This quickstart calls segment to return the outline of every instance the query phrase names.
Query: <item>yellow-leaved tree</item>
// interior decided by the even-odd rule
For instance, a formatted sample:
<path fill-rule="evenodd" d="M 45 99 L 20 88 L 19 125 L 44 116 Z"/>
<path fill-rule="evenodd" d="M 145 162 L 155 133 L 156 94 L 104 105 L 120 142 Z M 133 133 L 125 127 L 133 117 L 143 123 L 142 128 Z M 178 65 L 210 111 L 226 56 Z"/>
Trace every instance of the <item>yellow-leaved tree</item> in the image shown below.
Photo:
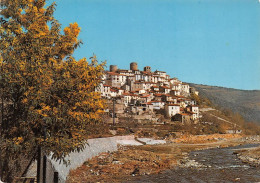
<path fill-rule="evenodd" d="M 91 134 L 90 125 L 98 122 L 100 113 L 103 111 L 103 103 L 99 93 L 95 92 L 95 87 L 99 86 L 104 69 L 104 63 L 99 64 L 94 55 L 89 62 L 84 58 L 80 60 L 76 61 L 72 55 L 74 51 L 81 43 L 78 39 L 80 29 L 76 23 L 72 23 L 61 32 L 61 27 L 57 20 L 53 17 L 55 6 L 55 2 L 47 7 L 45 0 L 6 0 L 2 2 L 2 7 L 0 25 L 0 62 L 1 114 L 1 154 L 2 158 L 14 158 L 18 155 L 25 152 L 31 157 L 37 147 L 41 146 L 47 154 L 52 152 L 54 158 L 61 159 L 71 152 L 82 148 L 86 139 L 86 135 Z M 4 172 L 7 172 L 5 165 L 0 176 L 4 177 Z"/>

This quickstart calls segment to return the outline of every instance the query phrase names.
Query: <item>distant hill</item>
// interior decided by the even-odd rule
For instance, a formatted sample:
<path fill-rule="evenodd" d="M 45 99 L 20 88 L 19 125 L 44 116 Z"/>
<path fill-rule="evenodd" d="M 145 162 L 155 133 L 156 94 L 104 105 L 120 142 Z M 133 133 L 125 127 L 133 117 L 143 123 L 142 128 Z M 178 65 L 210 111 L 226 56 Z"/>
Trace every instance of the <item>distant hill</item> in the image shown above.
<path fill-rule="evenodd" d="M 189 83 L 190 85 L 191 86 L 195 88 L 200 92 L 199 95 L 204 96 L 211 100 L 212 103 L 217 106 L 224 109 L 230 109 L 234 112 L 238 112 L 239 113 L 244 117 L 246 121 L 256 122 L 260 125 L 260 90 L 241 90 L 222 87 L 204 85 Z"/>

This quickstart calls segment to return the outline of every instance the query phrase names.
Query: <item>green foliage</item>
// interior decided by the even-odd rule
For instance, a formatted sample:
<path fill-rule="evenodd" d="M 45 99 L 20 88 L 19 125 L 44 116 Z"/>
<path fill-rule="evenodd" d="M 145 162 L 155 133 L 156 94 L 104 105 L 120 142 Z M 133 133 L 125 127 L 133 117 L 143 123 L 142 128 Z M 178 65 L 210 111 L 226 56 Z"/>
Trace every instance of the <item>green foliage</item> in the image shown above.
<path fill-rule="evenodd" d="M 193 93 L 191 93 L 191 96 L 190 96 L 192 100 L 196 101 L 197 105 L 200 105 L 201 104 L 201 100 L 199 96 Z"/>
<path fill-rule="evenodd" d="M 91 132 L 90 126 L 99 122 L 104 105 L 99 93 L 95 92 L 95 88 L 99 85 L 104 69 L 104 63 L 98 64 L 96 56 L 91 57 L 90 63 L 84 58 L 77 61 L 72 57 L 73 52 L 82 42 L 77 39 L 80 29 L 76 23 L 71 24 L 61 32 L 60 24 L 53 16 L 55 8 L 55 2 L 46 8 L 45 0 L 7 0 L 3 2 L 2 18 L 0 21 L 0 68 L 1 66 L 0 79 L 1 97 L 6 106 L 0 108 L 4 115 L 1 122 L 2 154 L 15 159 L 22 153 L 31 155 L 35 148 L 40 145 L 47 154 L 53 153 L 53 158 L 62 159 L 69 153 L 76 150 L 80 150 L 85 142 L 86 138 Z M 46 140 L 44 137 L 44 128 L 46 131 Z"/>
<path fill-rule="evenodd" d="M 210 100 L 204 96 L 200 95 L 196 95 L 195 93 L 191 93 L 190 98 L 195 101 L 196 101 L 197 105 L 204 106 L 212 106 L 212 104 Z"/>

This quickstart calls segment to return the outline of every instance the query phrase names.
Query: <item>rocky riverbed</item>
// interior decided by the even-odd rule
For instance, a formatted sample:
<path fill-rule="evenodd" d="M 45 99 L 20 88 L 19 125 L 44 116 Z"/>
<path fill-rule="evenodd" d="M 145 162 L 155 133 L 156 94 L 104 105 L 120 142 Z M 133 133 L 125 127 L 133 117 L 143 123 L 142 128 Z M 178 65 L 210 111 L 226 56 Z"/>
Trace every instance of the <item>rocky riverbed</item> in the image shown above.
<path fill-rule="evenodd" d="M 260 157 L 259 155 L 260 150 L 259 146 L 258 148 L 253 148 L 249 150 L 246 150 L 250 152 L 245 153 L 242 149 L 241 151 L 243 152 L 238 153 L 238 157 L 242 162 L 247 163 L 252 166 L 256 166 L 256 167 L 260 166 Z M 255 151 L 257 151 L 258 155 L 253 153 Z"/>
<path fill-rule="evenodd" d="M 260 145 L 256 147 L 246 148 L 241 149 L 234 152 L 234 154 L 237 154 L 237 156 L 241 161 L 250 165 L 251 166 L 259 167 L 260 165 Z M 253 136 L 251 137 L 246 137 L 241 140 L 243 140 L 248 142 L 249 140 L 252 143 L 260 143 L 260 136 Z"/>
<path fill-rule="evenodd" d="M 260 165 L 260 145 L 256 147 L 246 148 L 240 149 L 234 152 L 241 161 L 250 165 L 251 166 L 259 167 Z M 257 136 L 253 137 L 247 137 L 246 140 L 250 140 L 252 144 L 254 142 L 256 143 L 260 143 L 260 136 Z"/>
<path fill-rule="evenodd" d="M 234 152 L 245 148 L 253 148 L 259 146 L 259 144 L 247 144 L 233 147 L 221 148 L 213 148 L 204 150 L 194 151 L 190 153 L 184 160 L 181 160 L 179 165 L 169 170 L 167 170 L 157 175 L 140 176 L 133 178 L 128 178 L 128 180 L 122 182 L 131 183 L 139 183 L 176 182 L 186 183 L 193 182 L 203 183 L 206 182 L 222 182 L 227 183 L 236 182 L 253 183 L 260 182 L 260 167 L 255 167 L 245 163 L 238 159 Z"/>
<path fill-rule="evenodd" d="M 125 146 L 123 146 L 119 151 L 112 153 L 104 153 L 84 163 L 84 165 L 77 169 L 72 171 L 67 182 L 122 182 L 127 179 L 131 180 L 135 177 L 146 176 L 153 176 L 166 170 L 171 170 L 176 168 L 183 169 L 191 168 L 194 169 L 205 168 L 208 166 L 189 158 L 189 153 L 193 151 L 214 148 L 218 148 L 239 145 L 247 141 L 241 141 L 241 136 L 237 135 L 224 135 L 216 134 L 214 135 L 190 136 L 184 136 L 180 139 L 175 139 L 174 141 L 170 141 L 166 144 L 160 145 Z"/>

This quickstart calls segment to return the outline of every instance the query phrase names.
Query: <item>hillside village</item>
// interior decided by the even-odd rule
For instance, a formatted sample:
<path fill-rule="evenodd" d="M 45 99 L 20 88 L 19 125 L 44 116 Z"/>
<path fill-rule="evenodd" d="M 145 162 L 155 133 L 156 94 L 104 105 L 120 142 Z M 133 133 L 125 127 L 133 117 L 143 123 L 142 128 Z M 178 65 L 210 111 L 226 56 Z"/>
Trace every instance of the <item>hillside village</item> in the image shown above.
<path fill-rule="evenodd" d="M 113 110 L 115 109 L 115 118 L 124 117 L 129 117 L 130 113 L 132 118 L 142 120 L 158 121 L 158 116 L 163 116 L 174 121 L 179 121 L 183 123 L 196 123 L 200 117 L 199 108 L 196 104 L 196 101 L 191 99 L 191 94 L 198 95 L 198 92 L 192 87 L 176 78 L 171 78 L 166 72 L 157 70 L 153 72 L 150 66 L 144 67 L 143 71 L 139 70 L 137 62 L 131 62 L 129 70 L 124 69 L 120 69 L 115 65 L 110 65 L 110 70 L 105 72 L 101 85 L 97 89 L 101 94 L 105 98 L 111 103 L 113 102 L 114 108 L 107 109 L 107 113 L 113 118 Z"/>

